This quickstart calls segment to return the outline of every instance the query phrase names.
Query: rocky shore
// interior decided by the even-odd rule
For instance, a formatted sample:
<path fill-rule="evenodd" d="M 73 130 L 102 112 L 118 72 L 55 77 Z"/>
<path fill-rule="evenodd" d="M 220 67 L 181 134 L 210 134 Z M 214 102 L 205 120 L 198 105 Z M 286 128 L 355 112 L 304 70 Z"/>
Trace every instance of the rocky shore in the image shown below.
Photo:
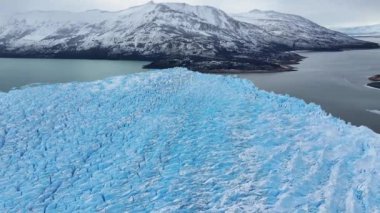
<path fill-rule="evenodd" d="M 380 89 L 380 82 L 374 82 L 367 84 L 367 86 L 378 89 Z"/>
<path fill-rule="evenodd" d="M 380 81 L 380 74 L 376 75 L 375 75 L 369 78 L 370 81 L 375 81 L 376 82 Z"/>
<path fill-rule="evenodd" d="M 238 73 L 242 72 L 246 73 L 249 72 L 253 73 L 270 72 L 276 72 L 295 71 L 295 69 L 292 65 L 299 63 L 304 57 L 294 53 L 286 52 L 274 56 L 270 56 L 266 59 L 261 56 L 254 56 L 251 58 L 238 57 L 232 58 L 234 57 L 226 58 L 228 57 L 218 58 L 181 58 L 161 59 L 155 60 L 151 63 L 145 66 L 144 68 L 153 69 L 161 69 L 177 67 L 185 67 L 189 69 L 194 70 L 201 72 L 208 73 Z"/>
<path fill-rule="evenodd" d="M 378 89 L 380 89 L 380 74 L 376 75 L 375 75 L 371 77 L 369 77 L 369 80 L 373 82 L 367 84 L 367 86 Z"/>

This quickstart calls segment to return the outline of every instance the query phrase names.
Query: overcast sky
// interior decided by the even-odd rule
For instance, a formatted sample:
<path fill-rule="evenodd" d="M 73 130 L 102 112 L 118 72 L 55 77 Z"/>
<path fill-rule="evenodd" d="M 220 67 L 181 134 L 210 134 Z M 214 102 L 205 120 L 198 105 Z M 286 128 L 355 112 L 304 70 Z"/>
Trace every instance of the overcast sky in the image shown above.
<path fill-rule="evenodd" d="M 195 5 L 209 5 L 217 7 L 231 13 L 245 12 L 252 9 L 273 10 L 301 15 L 325 26 L 333 27 L 340 26 L 350 26 L 372 24 L 380 23 L 380 0 L 165 0 L 157 0 L 154 2 L 184 2 Z M 6 13 L 18 11 L 41 10 L 58 10 L 81 11 L 92 9 L 111 10 L 120 10 L 125 9 L 131 6 L 143 4 L 150 0 L 0 0 L 0 13 Z"/>

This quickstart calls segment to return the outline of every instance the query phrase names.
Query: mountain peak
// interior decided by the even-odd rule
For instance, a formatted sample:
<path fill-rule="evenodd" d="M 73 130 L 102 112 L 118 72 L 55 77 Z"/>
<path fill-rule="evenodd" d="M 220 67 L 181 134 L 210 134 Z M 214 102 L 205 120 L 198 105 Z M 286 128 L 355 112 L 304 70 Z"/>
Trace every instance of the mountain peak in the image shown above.
<path fill-rule="evenodd" d="M 250 11 L 247 13 L 252 14 L 269 14 L 284 15 L 288 15 L 290 14 L 282 13 L 272 10 L 264 10 L 254 9 Z"/>
<path fill-rule="evenodd" d="M 262 11 L 258 9 L 254 9 L 250 11 L 249 12 L 249 13 L 253 13 L 262 12 Z"/>

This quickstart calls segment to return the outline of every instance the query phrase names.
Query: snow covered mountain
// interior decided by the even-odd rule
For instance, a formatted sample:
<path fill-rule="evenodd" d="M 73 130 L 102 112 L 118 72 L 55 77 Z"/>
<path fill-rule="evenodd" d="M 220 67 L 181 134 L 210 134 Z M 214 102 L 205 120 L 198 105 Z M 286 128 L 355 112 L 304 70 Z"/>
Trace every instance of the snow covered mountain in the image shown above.
<path fill-rule="evenodd" d="M 367 42 L 358 40 L 339 32 L 328 29 L 300 16 L 270 11 L 253 10 L 247 13 L 235 14 L 231 16 L 236 19 L 245 22 L 253 24 L 260 27 L 275 36 L 275 42 L 281 43 L 293 49 L 302 50 L 321 50 L 325 49 L 330 50 L 330 49 L 355 48 L 366 47 Z"/>
<path fill-rule="evenodd" d="M 211 7 L 201 7 L 184 4 L 156 4 L 152 2 L 144 5 L 117 12 L 109 12 L 96 10 L 77 13 L 54 11 L 45 12 L 39 11 L 20 14 L 9 18 L 0 28 L 0 44 L 4 47 L 3 51 L 12 54 L 28 54 L 32 53 L 37 55 L 60 56 L 70 55 L 79 52 L 85 56 L 89 54 L 94 54 L 93 50 L 101 57 L 119 58 L 135 56 L 140 57 L 157 57 L 157 55 L 174 56 L 180 55 L 213 57 L 230 53 L 246 55 L 261 52 L 265 49 L 272 50 L 273 46 L 268 39 L 271 35 L 260 28 L 246 23 L 242 23 L 233 19 L 222 11 Z"/>
<path fill-rule="evenodd" d="M 352 36 L 380 36 L 380 24 L 376 24 L 378 25 L 359 26 L 358 27 L 344 28 L 338 28 L 337 30 L 341 32 L 345 33 Z"/>
<path fill-rule="evenodd" d="M 288 50 L 320 47 L 327 48 L 366 47 L 372 44 L 352 39 L 339 33 L 326 34 L 323 38 L 325 43 L 320 44 L 321 39 L 313 39 L 313 31 L 309 35 L 307 42 L 301 41 L 294 42 L 290 41 L 283 42 L 282 34 L 274 32 L 265 26 L 267 22 L 253 24 L 236 20 L 224 12 L 213 7 L 201 6 L 194 6 L 178 3 L 151 3 L 115 12 L 95 10 L 77 13 L 60 11 L 37 11 L 17 14 L 6 18 L 1 18 L 0 25 L 0 57 L 46 57 L 69 58 L 143 59 L 154 60 L 153 67 L 161 67 L 184 66 L 199 70 L 203 68 L 207 70 L 224 69 L 283 69 L 277 64 L 292 63 L 299 61 L 300 57 L 293 53 L 284 53 Z M 283 35 L 299 36 L 298 31 L 293 29 Z M 281 25 L 281 30 L 288 30 Z"/>

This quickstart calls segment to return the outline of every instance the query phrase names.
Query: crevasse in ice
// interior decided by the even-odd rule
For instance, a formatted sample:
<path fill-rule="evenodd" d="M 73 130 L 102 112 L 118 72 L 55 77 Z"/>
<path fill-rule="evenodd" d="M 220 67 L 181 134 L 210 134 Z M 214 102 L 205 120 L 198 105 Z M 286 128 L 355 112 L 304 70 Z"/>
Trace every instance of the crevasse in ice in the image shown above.
<path fill-rule="evenodd" d="M 379 152 L 380 137 L 365 127 L 354 127 L 323 112 L 320 107 L 294 98 L 272 94 L 258 89 L 248 81 L 236 78 L 195 73 L 182 69 L 172 69 L 112 78 L 102 81 L 87 83 L 72 83 L 32 87 L 0 94 L 0 212 L 28 211 L 41 212 L 105 211 L 110 212 L 128 211 L 132 212 L 149 211 L 171 212 L 176 211 L 267 211 L 272 212 L 317 211 L 336 212 L 344 211 L 371 212 L 380 211 L 380 167 Z"/>

